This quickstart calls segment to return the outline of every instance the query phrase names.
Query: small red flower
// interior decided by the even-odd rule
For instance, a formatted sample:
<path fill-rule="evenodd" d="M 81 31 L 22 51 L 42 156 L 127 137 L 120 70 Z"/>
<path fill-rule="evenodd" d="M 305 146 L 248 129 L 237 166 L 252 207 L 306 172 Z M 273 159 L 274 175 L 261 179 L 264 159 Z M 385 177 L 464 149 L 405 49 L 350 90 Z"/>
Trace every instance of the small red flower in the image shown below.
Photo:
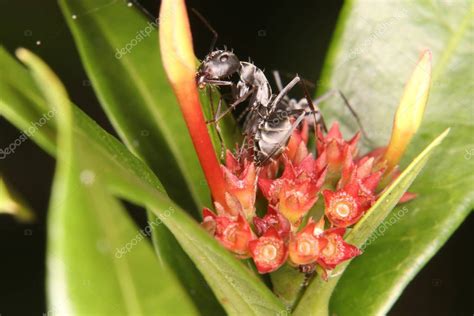
<path fill-rule="evenodd" d="M 306 180 L 292 181 L 285 181 L 281 188 L 279 196 L 279 202 L 277 206 L 279 212 L 285 216 L 293 225 L 297 226 L 302 217 L 307 214 L 310 209 L 316 202 L 318 198 L 318 194 L 320 187 L 310 179 L 304 179 Z"/>
<path fill-rule="evenodd" d="M 301 219 L 311 208 L 317 200 L 319 191 L 323 184 L 325 178 L 326 170 L 324 164 L 321 164 L 319 160 L 314 160 L 310 153 L 299 164 L 295 165 L 290 160 L 285 160 L 285 168 L 281 177 L 277 179 L 269 179 L 263 178 L 259 179 L 259 187 L 271 205 L 275 206 L 280 213 L 285 216 L 295 227 Z"/>
<path fill-rule="evenodd" d="M 356 223 L 368 208 L 371 204 L 365 196 L 359 196 L 360 186 L 356 180 L 343 188 L 335 192 L 328 190 L 324 190 L 323 194 L 325 202 L 325 214 L 331 223 L 333 225 L 337 227 L 346 227 Z"/>
<path fill-rule="evenodd" d="M 291 226 L 288 220 L 274 208 L 271 206 L 269 206 L 266 214 L 263 218 L 255 217 L 254 216 L 253 221 L 256 231 L 257 235 L 260 236 L 264 235 L 268 229 L 272 227 L 276 229 L 280 236 L 285 240 L 288 238 L 290 232 Z"/>
<path fill-rule="evenodd" d="M 249 258 L 249 242 L 255 238 L 255 237 L 248 223 L 240 213 L 236 219 L 225 216 L 218 216 L 208 209 L 204 207 L 203 214 L 203 221 L 201 225 L 209 232 L 226 248 L 234 253 L 240 258 Z"/>
<path fill-rule="evenodd" d="M 249 242 L 249 246 L 250 252 L 259 273 L 263 274 L 275 271 L 286 261 L 288 254 L 287 248 L 281 236 L 280 236 L 275 228 L 271 227 L 265 232 L 265 234 L 257 239 Z"/>
<path fill-rule="evenodd" d="M 233 155 L 228 150 L 226 157 L 226 166 L 221 166 L 221 167 L 226 185 L 226 192 L 225 197 L 228 208 L 224 209 L 218 206 L 216 207 L 220 213 L 218 214 L 227 212 L 234 216 L 238 214 L 243 214 L 247 219 L 251 219 L 255 214 L 255 203 L 257 183 L 257 174 L 255 164 L 246 160 L 241 164 L 237 161 Z"/>
<path fill-rule="evenodd" d="M 322 219 L 317 223 L 313 222 L 311 218 L 303 230 L 291 236 L 289 247 L 289 260 L 295 265 L 306 265 L 314 263 L 320 255 L 322 250 L 327 244 L 327 239 L 322 237 L 324 226 L 324 219 Z"/>
<path fill-rule="evenodd" d="M 330 270 L 334 269 L 336 266 L 342 262 L 350 259 L 363 253 L 356 247 L 345 242 L 343 238 L 345 232 L 345 228 L 333 228 L 325 231 L 321 238 L 327 239 L 327 244 L 322 250 L 316 262 L 325 269 Z"/>
<path fill-rule="evenodd" d="M 296 129 L 293 133 L 288 143 L 287 148 L 285 152 L 287 158 L 295 164 L 300 163 L 304 158 L 308 156 L 308 150 L 307 146 L 308 138 L 308 133 L 309 129 L 308 126 L 307 121 L 303 121 L 301 129 Z"/>
<path fill-rule="evenodd" d="M 317 129 L 317 151 L 319 155 L 325 154 L 325 157 L 327 161 L 328 169 L 328 179 L 331 183 L 335 183 L 340 176 L 342 167 L 348 156 L 354 157 L 357 153 L 357 144 L 360 137 L 360 133 L 355 134 L 351 140 L 347 141 L 344 140 L 339 129 L 339 124 L 335 122 L 325 137 L 320 128 Z"/>

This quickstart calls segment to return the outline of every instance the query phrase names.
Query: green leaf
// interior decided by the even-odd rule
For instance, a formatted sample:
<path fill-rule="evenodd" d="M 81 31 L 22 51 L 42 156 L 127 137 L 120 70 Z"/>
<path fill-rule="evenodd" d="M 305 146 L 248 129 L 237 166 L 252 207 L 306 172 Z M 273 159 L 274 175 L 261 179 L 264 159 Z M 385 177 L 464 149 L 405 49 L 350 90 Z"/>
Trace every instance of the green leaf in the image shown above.
<path fill-rule="evenodd" d="M 138 315 L 158 314 L 167 316 L 171 313 L 197 315 L 197 311 L 175 276 L 166 265 L 160 265 L 142 232 L 138 230 L 119 203 L 110 194 L 93 169 L 89 169 L 88 156 L 79 153 L 89 151 L 86 142 L 76 142 L 74 135 L 72 109 L 65 90 L 57 78 L 41 60 L 26 50 L 19 50 L 18 55 L 32 70 L 34 76 L 49 103 L 57 112 L 57 121 L 59 126 L 58 141 L 58 164 L 54 182 L 48 221 L 48 293 L 50 309 L 55 313 L 73 315 L 97 314 Z"/>
<path fill-rule="evenodd" d="M 157 215 L 177 239 L 180 245 L 192 259 L 206 279 L 228 314 L 261 315 L 280 313 L 285 310 L 284 306 L 262 282 L 259 278 L 239 261 L 204 230 L 187 213 L 162 193 L 157 190 L 156 179 L 147 167 L 112 137 L 95 125 L 84 115 L 76 114 L 70 118 L 74 125 L 74 147 L 75 159 L 81 163 L 81 170 L 91 170 L 94 174 L 94 180 L 106 187 L 108 192 L 112 192 L 134 203 L 148 207 Z M 63 194 L 63 198 L 68 197 Z"/>
<path fill-rule="evenodd" d="M 166 78 L 161 62 L 155 21 L 148 21 L 141 12 L 127 6 L 127 2 L 123 1 L 112 3 L 108 0 L 96 1 L 65 1 L 60 1 L 61 7 L 75 39 L 83 63 L 101 103 L 117 131 L 129 149 L 143 159 L 153 171 L 157 174 L 171 198 L 191 213 L 196 218 L 200 218 L 202 207 L 211 205 L 210 194 L 178 105 Z M 165 229 L 154 231 L 153 241 L 161 260 L 165 260 L 178 274 L 183 283 L 188 285 L 196 296 L 195 300 L 203 311 L 209 310 L 216 312 L 219 308 L 203 279 L 183 253 L 175 250 L 177 246 L 176 242 Z M 228 146 L 232 142 L 230 136 L 229 121 L 221 123 Z M 205 111 L 209 112 L 209 105 L 205 95 L 202 99 Z M 221 150 L 217 143 L 214 128 L 210 127 L 217 150 Z M 130 50 L 122 55 L 122 48 Z M 150 221 L 155 221 L 154 217 L 150 215 Z"/>
<path fill-rule="evenodd" d="M 26 70 L 4 50 L 0 48 L 0 67 L 4 73 L 12 75 L 0 76 L 0 91 L 3 97 L 0 104 L 0 114 L 2 114 L 20 129 L 27 130 L 51 110 Z M 165 261 L 176 273 L 201 311 L 205 313 L 212 312 L 217 314 L 221 313 L 222 309 L 202 276 L 178 244 L 167 228 L 162 225 L 157 229 L 153 229 L 152 236 L 155 248 L 161 260 Z M 121 143 L 105 132 L 92 120 L 78 108 L 74 106 L 74 115 L 75 127 L 91 141 L 96 142 L 105 148 L 109 149 L 108 154 L 113 157 L 126 150 Z M 55 137 L 57 133 L 55 120 L 49 119 L 29 136 L 49 153 L 54 155 L 56 151 Z M 130 164 L 136 174 L 157 189 L 163 192 L 163 187 L 156 177 L 143 162 Z M 157 218 L 153 215 L 149 217 L 149 222 L 155 222 Z"/>
<path fill-rule="evenodd" d="M 128 6 L 126 1 L 92 0 L 79 1 L 61 0 L 60 5 L 74 37 L 84 66 L 100 101 L 113 125 L 129 149 L 143 159 L 158 176 L 170 196 L 183 207 L 192 211 L 195 218 L 200 218 L 201 207 L 211 205 L 210 194 L 179 108 L 168 82 L 161 63 L 156 21 L 148 21 L 140 11 Z"/>
<path fill-rule="evenodd" d="M 407 190 L 425 165 L 435 149 L 447 135 L 450 130 L 447 130 L 439 136 L 421 153 L 416 158 L 388 188 L 380 197 L 363 218 L 359 221 L 345 238 L 346 242 L 365 249 L 364 244 L 372 234 L 397 204 L 402 196 Z M 310 285 L 304 294 L 295 311 L 295 315 L 329 315 L 329 302 L 334 289 L 350 262 L 351 261 L 338 265 L 332 272 L 328 281 L 324 281 L 321 277 L 317 277 Z"/>
<path fill-rule="evenodd" d="M 39 120 L 47 115 L 50 110 L 46 102 L 39 93 L 38 90 L 31 77 L 19 63 L 13 58 L 8 53 L 4 48 L 0 46 L 0 67 L 1 71 L 0 82 L 0 114 L 4 116 L 18 128 L 22 130 L 25 135 L 32 138 L 49 154 L 53 154 L 55 150 L 55 144 L 56 130 L 54 120 L 47 120 L 46 124 L 40 126 L 35 124 L 39 124 Z"/>
<path fill-rule="evenodd" d="M 293 267 L 288 264 L 286 264 L 274 272 L 270 274 L 273 287 L 273 291 L 287 307 L 289 310 L 293 309 L 294 305 L 297 301 L 301 295 L 302 290 L 304 286 L 306 277 L 304 273 L 301 273 L 297 268 Z"/>
<path fill-rule="evenodd" d="M 325 88 L 336 87 L 342 90 L 360 115 L 364 126 L 379 147 L 388 142 L 393 114 L 403 90 L 403 86 L 413 69 L 422 50 L 428 48 L 433 52 L 433 82 L 424 120 L 402 163 L 402 168 L 432 139 L 447 127 L 451 127 L 451 133 L 410 189 L 420 195 L 417 199 L 394 210 L 392 217 L 406 207 L 408 211 L 396 224 L 391 225 L 366 248 L 364 254 L 354 260 L 342 277 L 331 301 L 330 312 L 340 315 L 370 315 L 387 313 L 408 283 L 445 242 L 466 217 L 473 207 L 474 160 L 473 155 L 474 113 L 472 109 L 473 74 L 474 10 L 472 0 L 457 1 L 455 5 L 438 1 L 369 1 L 355 0 L 347 2 L 344 6 L 321 81 Z M 345 131 L 354 131 L 356 127 L 353 119 L 342 106 L 331 105 L 322 109 L 324 113 L 345 122 Z"/>

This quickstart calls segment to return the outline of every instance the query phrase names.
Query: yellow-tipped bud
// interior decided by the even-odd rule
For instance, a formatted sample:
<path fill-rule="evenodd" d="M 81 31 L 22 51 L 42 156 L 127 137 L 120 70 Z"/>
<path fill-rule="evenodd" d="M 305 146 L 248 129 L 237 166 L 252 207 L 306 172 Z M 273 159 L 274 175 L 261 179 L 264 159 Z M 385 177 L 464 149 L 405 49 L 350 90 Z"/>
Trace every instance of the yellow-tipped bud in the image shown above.
<path fill-rule="evenodd" d="M 195 55 L 193 50 L 192 39 L 187 13 L 184 1 L 170 0 L 164 0 L 161 5 L 160 14 L 160 24 L 159 31 L 161 54 L 162 60 L 169 80 L 174 84 L 178 84 L 188 81 L 194 82 L 195 68 Z"/>
<path fill-rule="evenodd" d="M 219 163 L 215 154 L 202 111 L 195 79 L 195 59 L 189 22 L 184 0 L 163 0 L 161 3 L 160 16 L 159 37 L 162 61 L 167 75 L 177 99 L 189 132 L 215 202 L 225 208 L 227 207 L 226 199 L 225 182 Z"/>
<path fill-rule="evenodd" d="M 423 52 L 419 61 L 409 80 L 406 85 L 395 116 L 390 142 L 385 153 L 384 157 L 387 162 L 388 171 L 398 164 L 413 136 L 417 131 L 421 123 L 428 98 L 431 82 L 431 52 L 427 50 Z"/>

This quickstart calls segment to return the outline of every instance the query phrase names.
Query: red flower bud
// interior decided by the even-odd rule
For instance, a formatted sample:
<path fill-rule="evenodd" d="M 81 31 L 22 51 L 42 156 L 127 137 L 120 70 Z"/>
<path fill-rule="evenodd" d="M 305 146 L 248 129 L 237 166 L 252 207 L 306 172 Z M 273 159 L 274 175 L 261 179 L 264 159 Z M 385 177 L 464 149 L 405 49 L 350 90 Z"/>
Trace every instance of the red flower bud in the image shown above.
<path fill-rule="evenodd" d="M 327 239 L 322 237 L 324 226 L 324 219 L 315 224 L 311 218 L 303 230 L 291 236 L 289 247 L 289 260 L 295 265 L 306 265 L 314 263 L 327 243 Z"/>
<path fill-rule="evenodd" d="M 280 213 L 282 213 L 293 225 L 297 225 L 303 216 L 307 214 L 307 213 L 316 202 L 318 198 L 319 187 L 309 179 L 294 181 L 285 181 L 281 188 L 279 196 L 279 202 L 277 206 Z"/>
<path fill-rule="evenodd" d="M 342 262 L 350 259 L 361 254 L 361 251 L 356 247 L 345 242 L 343 238 L 345 232 L 345 228 L 335 228 L 326 230 L 322 236 L 324 238 L 327 240 L 327 244 L 322 250 L 316 262 L 325 269 L 330 270 L 334 269 L 336 266 Z"/>
<path fill-rule="evenodd" d="M 227 207 L 225 199 L 224 180 L 219 170 L 219 163 L 215 154 L 202 111 L 195 79 L 196 61 L 193 49 L 192 38 L 185 4 L 184 0 L 167 0 L 161 2 L 159 36 L 162 62 L 166 73 L 177 99 L 202 168 L 214 200 L 223 208 Z"/>
<path fill-rule="evenodd" d="M 287 148 L 285 152 L 287 158 L 295 164 L 300 163 L 308 154 L 307 144 L 308 138 L 308 130 L 309 130 L 307 122 L 303 121 L 301 129 L 296 129 L 293 133 L 288 143 Z"/>
<path fill-rule="evenodd" d="M 258 180 L 259 186 L 262 192 L 269 202 L 269 204 L 277 207 L 278 211 L 288 219 L 293 225 L 297 225 L 300 219 L 307 213 L 317 200 L 319 191 L 323 184 L 325 178 L 326 170 L 318 161 L 313 159 L 311 153 L 307 157 L 302 160 L 299 164 L 295 165 L 289 160 L 285 160 L 285 168 L 281 177 L 275 180 L 262 178 Z"/>
<path fill-rule="evenodd" d="M 288 254 L 287 249 L 283 240 L 275 228 L 271 227 L 266 231 L 264 235 L 257 239 L 249 242 L 249 246 L 250 252 L 259 273 L 268 273 L 277 270 L 286 261 Z"/>
<path fill-rule="evenodd" d="M 247 219 L 251 219 L 255 214 L 255 204 L 257 181 L 257 174 L 255 166 L 253 162 L 245 161 L 241 167 L 229 151 L 227 154 L 227 162 L 229 166 L 221 166 L 226 185 L 226 202 L 228 206 L 227 211 L 232 215 L 243 214 Z"/>
<path fill-rule="evenodd" d="M 406 192 L 405 192 L 401 198 L 398 203 L 401 204 L 401 203 L 405 203 L 414 199 L 418 196 L 417 195 L 416 193 Z"/>
<path fill-rule="evenodd" d="M 288 220 L 274 208 L 270 205 L 266 214 L 263 218 L 255 217 L 253 218 L 253 222 L 258 236 L 260 236 L 265 234 L 268 229 L 272 227 L 276 229 L 280 236 L 285 240 L 288 238 L 291 226 Z"/>
<path fill-rule="evenodd" d="M 249 242 L 255 238 L 255 237 L 247 221 L 239 214 L 236 219 L 225 216 L 218 216 L 205 207 L 203 213 L 203 221 L 201 225 L 208 231 L 226 248 L 234 253 L 240 258 L 245 258 L 249 257 Z"/>
<path fill-rule="evenodd" d="M 317 131 L 317 150 L 319 155 L 325 154 L 328 167 L 328 177 L 330 182 L 335 184 L 335 183 L 340 176 L 343 165 L 348 159 L 347 155 L 355 156 L 357 153 L 357 143 L 360 137 L 360 133 L 357 133 L 351 140 L 347 141 L 344 140 L 339 129 L 339 124 L 335 122 L 325 137 L 319 127 Z"/>

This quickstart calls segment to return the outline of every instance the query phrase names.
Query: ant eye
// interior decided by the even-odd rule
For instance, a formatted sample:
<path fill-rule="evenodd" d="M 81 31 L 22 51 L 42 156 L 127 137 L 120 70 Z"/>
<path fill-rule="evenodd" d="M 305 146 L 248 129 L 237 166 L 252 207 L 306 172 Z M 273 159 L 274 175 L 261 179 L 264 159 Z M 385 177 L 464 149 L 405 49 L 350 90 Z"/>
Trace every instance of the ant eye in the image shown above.
<path fill-rule="evenodd" d="M 228 55 L 222 55 L 219 60 L 221 61 L 219 62 L 226 62 L 228 59 Z"/>

